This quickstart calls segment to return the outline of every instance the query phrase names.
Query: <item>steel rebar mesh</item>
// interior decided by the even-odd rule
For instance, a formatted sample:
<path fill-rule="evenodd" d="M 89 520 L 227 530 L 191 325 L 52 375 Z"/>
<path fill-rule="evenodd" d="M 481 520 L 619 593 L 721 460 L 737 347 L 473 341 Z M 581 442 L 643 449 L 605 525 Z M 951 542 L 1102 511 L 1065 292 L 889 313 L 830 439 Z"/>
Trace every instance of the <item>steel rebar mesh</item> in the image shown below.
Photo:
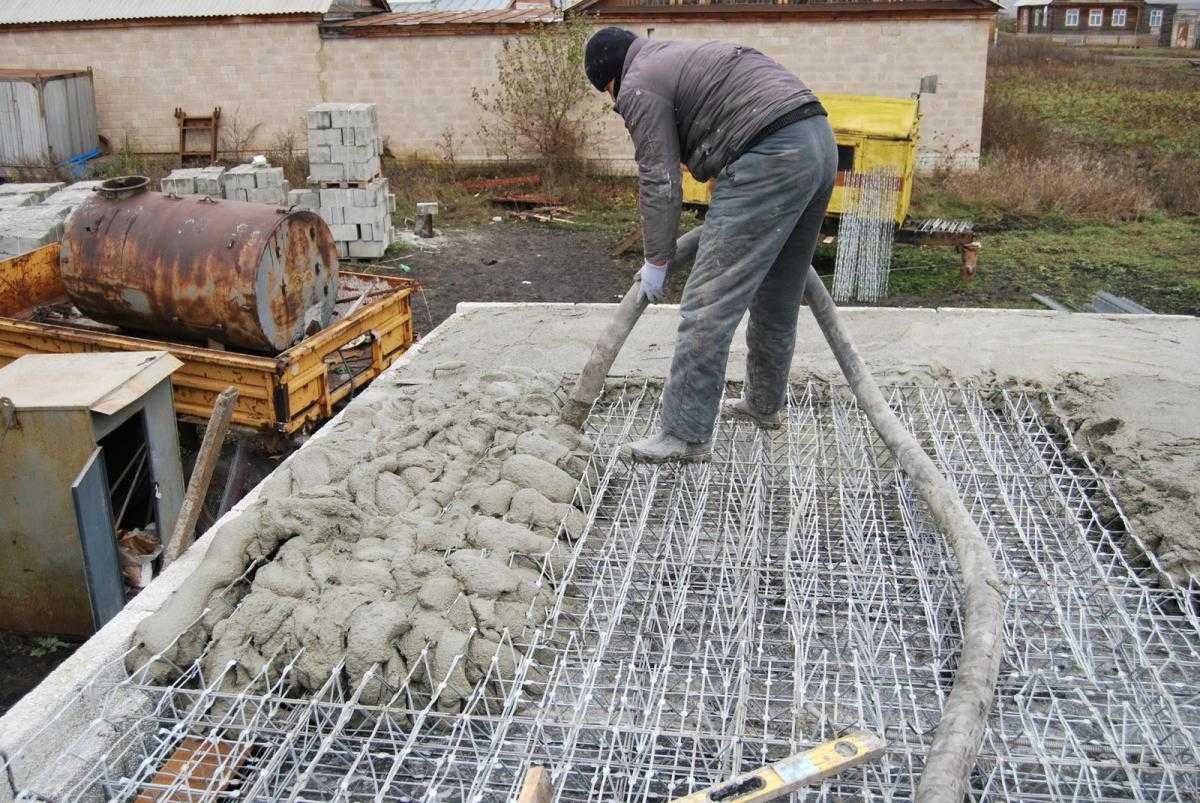
<path fill-rule="evenodd" d="M 909 800 L 953 676 L 961 635 L 953 559 L 914 493 L 854 403 L 821 384 L 794 388 L 784 430 L 766 434 L 743 422 L 721 422 L 710 465 L 679 468 L 631 467 L 615 457 L 620 444 L 655 428 L 660 389 L 629 384 L 598 401 L 588 423 L 595 445 L 577 500 L 589 523 L 561 577 L 550 618 L 528 643 L 511 645 L 477 682 L 462 711 L 439 710 L 432 668 L 418 661 L 386 706 L 362 705 L 357 690 L 337 672 L 319 693 L 298 698 L 288 678 L 296 659 L 261 674 L 245 691 L 229 691 L 195 663 L 169 685 L 154 682 L 148 666 L 116 691 L 108 720 L 120 737 L 64 799 L 99 792 L 112 800 L 170 792 L 172 799 L 496 801 L 514 798 L 529 764 L 551 767 L 556 799 L 564 801 L 660 801 L 680 796 L 861 726 L 885 736 L 890 746 L 883 759 L 842 774 L 809 793 L 817 799 Z M 957 487 L 993 549 L 1006 581 L 1005 658 L 972 789 L 976 800 L 1176 800 L 1200 798 L 1200 623 L 1184 592 L 1160 588 L 1154 564 L 1132 561 L 1123 539 L 1103 524 L 1113 502 L 1103 481 L 1044 421 L 1035 400 L 1015 392 L 892 387 L 889 402 Z M 203 747 L 186 771 L 158 772 L 188 738 Z M 120 714 L 120 696 L 141 701 L 137 715 Z"/>
<path fill-rule="evenodd" d="M 840 216 L 832 293 L 835 300 L 841 302 L 852 300 L 874 302 L 889 296 L 889 282 L 895 231 L 895 219 L 899 194 L 900 180 L 894 170 L 881 169 L 867 173 L 847 172 L 843 188 L 844 210 Z"/>

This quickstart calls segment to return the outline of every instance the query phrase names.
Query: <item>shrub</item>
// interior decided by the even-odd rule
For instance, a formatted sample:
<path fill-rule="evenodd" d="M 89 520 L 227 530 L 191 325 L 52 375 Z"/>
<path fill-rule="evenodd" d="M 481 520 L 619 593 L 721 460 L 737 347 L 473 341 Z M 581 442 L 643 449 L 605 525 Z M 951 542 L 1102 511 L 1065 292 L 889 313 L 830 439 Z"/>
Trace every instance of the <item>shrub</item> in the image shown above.
<path fill-rule="evenodd" d="M 531 34 L 507 41 L 497 59 L 497 81 L 492 87 L 472 90 L 472 98 L 484 113 L 478 131 L 488 146 L 508 158 L 527 155 L 535 156 L 549 169 L 556 171 L 578 162 L 590 141 L 597 135 L 602 109 L 584 75 L 584 48 L 591 29 L 585 22 L 575 21 L 551 26 L 539 26 Z"/>
<path fill-rule="evenodd" d="M 1155 195 L 1132 170 L 1077 154 L 1065 153 L 1039 157 L 1020 156 L 1006 150 L 999 155 L 985 158 L 978 171 L 935 171 L 922 185 L 920 192 L 944 194 L 968 204 L 977 210 L 983 224 L 1017 223 L 1053 218 L 1111 222 L 1140 219 L 1155 208 Z"/>
<path fill-rule="evenodd" d="M 292 187 L 304 187 L 306 184 L 309 166 L 306 150 L 302 145 L 302 140 L 295 130 L 290 129 L 278 133 L 268 145 L 265 153 L 271 165 L 283 168 L 285 178 Z"/>

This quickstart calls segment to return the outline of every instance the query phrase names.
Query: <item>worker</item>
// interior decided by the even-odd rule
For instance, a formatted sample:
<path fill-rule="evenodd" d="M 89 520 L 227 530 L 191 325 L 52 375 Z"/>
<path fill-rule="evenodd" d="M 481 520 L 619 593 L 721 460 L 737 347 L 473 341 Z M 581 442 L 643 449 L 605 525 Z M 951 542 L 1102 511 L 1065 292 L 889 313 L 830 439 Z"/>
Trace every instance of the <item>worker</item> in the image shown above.
<path fill-rule="evenodd" d="M 607 27 L 591 36 L 585 50 L 585 71 L 592 86 L 611 95 L 635 145 L 645 261 L 639 272 L 640 295 L 650 303 L 663 301 L 682 209 L 681 162 L 699 182 L 717 178 L 696 258 L 682 294 L 676 347 L 663 397 L 661 432 L 626 446 L 625 456 L 640 463 L 699 462 L 708 460 L 733 334 L 748 309 L 746 392 L 723 406 L 727 414 L 748 418 L 764 428 L 778 428 L 785 401 L 797 321 L 806 277 L 835 181 L 838 151 L 824 108 L 800 79 L 757 50 L 728 43 L 648 40 L 621 28 Z"/>

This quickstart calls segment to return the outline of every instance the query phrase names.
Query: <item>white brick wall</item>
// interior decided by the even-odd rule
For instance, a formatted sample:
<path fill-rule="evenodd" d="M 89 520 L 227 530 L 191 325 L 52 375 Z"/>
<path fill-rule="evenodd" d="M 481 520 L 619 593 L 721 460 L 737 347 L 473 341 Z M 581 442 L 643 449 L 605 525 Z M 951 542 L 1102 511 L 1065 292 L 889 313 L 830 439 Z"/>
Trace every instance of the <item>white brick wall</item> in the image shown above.
<path fill-rule="evenodd" d="M 394 154 L 437 158 L 443 133 L 452 132 L 459 141 L 456 158 L 473 159 L 492 157 L 476 133 L 480 111 L 471 98 L 471 88 L 490 86 L 503 36 L 440 36 L 321 40 L 311 22 L 254 23 L 0 32 L 0 51 L 6 64 L 33 67 L 94 67 L 100 131 L 119 149 L 127 134 L 136 149 L 169 152 L 177 148 L 177 131 L 172 112 L 177 105 L 197 114 L 221 105 L 227 123 L 237 116 L 245 127 L 260 122 L 259 146 L 283 130 L 304 131 L 303 111 L 321 101 L 364 101 L 377 103 L 381 132 Z M 922 100 L 921 158 L 926 164 L 949 155 L 965 165 L 978 160 L 989 23 L 985 18 L 940 20 L 738 23 L 652 23 L 654 38 L 719 38 L 756 47 L 788 66 L 817 91 L 909 96 L 926 73 L 939 75 L 939 92 Z M 627 169 L 631 151 L 619 119 L 612 114 L 596 156 Z"/>
<path fill-rule="evenodd" d="M 989 29 L 988 19 L 956 20 L 736 23 L 653 23 L 653 38 L 724 39 L 758 48 L 792 70 L 817 91 L 909 97 L 917 90 L 922 75 L 939 75 L 938 93 L 922 98 L 921 160 L 926 164 L 948 157 L 967 166 L 978 162 Z M 325 73 L 329 95 L 348 100 L 371 100 L 379 104 L 380 125 L 393 153 L 437 157 L 444 132 L 451 131 L 461 143 L 455 157 L 466 160 L 488 158 L 487 145 L 476 136 L 480 111 L 471 98 L 472 87 L 486 87 L 494 81 L 494 63 L 505 38 L 497 36 L 411 37 L 327 41 L 324 48 L 329 61 L 340 69 Z M 619 117 L 609 115 L 603 142 L 596 155 L 626 169 L 633 153 Z"/>
<path fill-rule="evenodd" d="M 261 124 L 255 144 L 261 147 L 282 130 L 303 130 L 302 111 L 319 101 L 318 53 L 321 44 L 315 23 L 295 22 L 212 23 L 17 31 L 0 31 L 0 64 L 34 68 L 93 68 L 99 130 L 119 151 L 128 137 L 135 150 L 150 152 L 173 152 L 178 150 L 178 130 L 173 112 L 177 106 L 194 115 L 209 114 L 214 106 L 222 107 L 222 126 L 227 128 L 238 118 L 244 130 L 256 123 Z"/>

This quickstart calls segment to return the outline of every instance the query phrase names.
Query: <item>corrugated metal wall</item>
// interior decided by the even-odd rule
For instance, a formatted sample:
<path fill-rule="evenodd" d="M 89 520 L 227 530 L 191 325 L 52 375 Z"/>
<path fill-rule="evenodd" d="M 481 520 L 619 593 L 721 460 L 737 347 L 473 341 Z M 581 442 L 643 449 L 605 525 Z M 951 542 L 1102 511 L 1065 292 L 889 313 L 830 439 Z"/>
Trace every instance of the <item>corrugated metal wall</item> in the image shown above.
<path fill-rule="evenodd" d="M 97 147 L 98 143 L 94 89 L 91 76 L 86 74 L 38 78 L 32 75 L 27 77 L 0 75 L 0 165 L 16 166 L 34 164 L 59 163 Z"/>

